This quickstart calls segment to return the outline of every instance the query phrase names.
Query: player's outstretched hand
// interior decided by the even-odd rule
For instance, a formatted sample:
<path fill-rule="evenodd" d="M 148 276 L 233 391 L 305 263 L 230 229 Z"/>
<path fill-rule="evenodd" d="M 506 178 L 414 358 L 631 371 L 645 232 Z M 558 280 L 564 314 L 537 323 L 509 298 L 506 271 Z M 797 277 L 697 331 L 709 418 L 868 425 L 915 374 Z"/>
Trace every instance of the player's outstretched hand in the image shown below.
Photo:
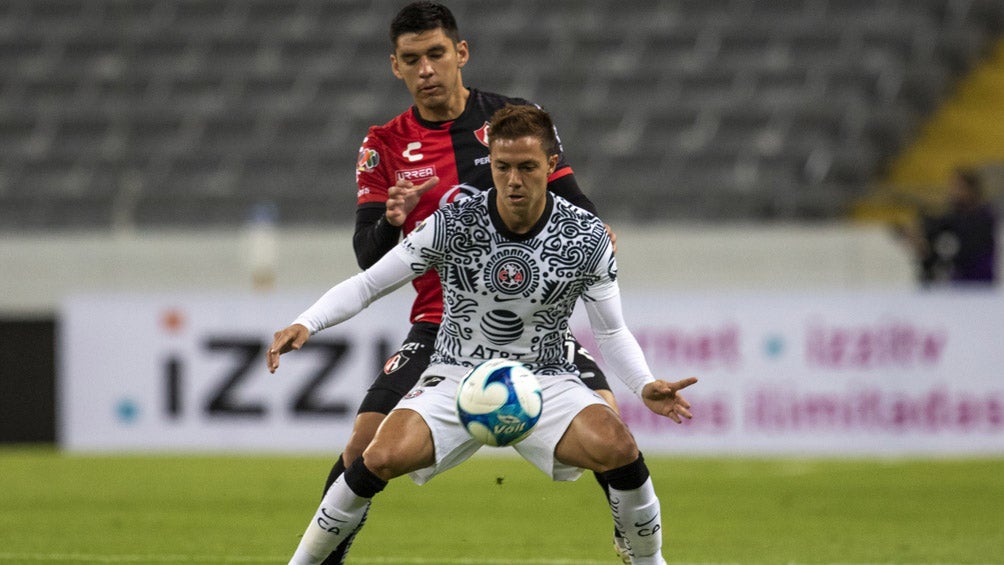
<path fill-rule="evenodd" d="M 421 184 L 416 186 L 410 181 L 403 179 L 398 180 L 396 184 L 388 189 L 388 198 L 386 202 L 386 210 L 385 214 L 388 222 L 394 226 L 402 226 L 407 216 L 416 207 L 420 196 L 438 184 L 439 177 L 432 177 Z"/>
<path fill-rule="evenodd" d="M 310 336 L 309 330 L 304 326 L 300 324 L 294 324 L 282 330 L 275 333 L 273 341 L 266 353 L 267 366 L 270 373 L 274 373 L 279 365 L 279 358 L 281 354 L 294 350 L 298 350 L 306 343 Z"/>
<path fill-rule="evenodd" d="M 646 406 L 651 410 L 656 413 L 669 418 L 678 423 L 682 423 L 682 418 L 691 419 L 690 404 L 679 392 L 681 390 L 697 382 L 697 378 L 692 377 L 674 382 L 669 382 L 661 380 L 646 384 L 642 391 L 642 398 Z"/>

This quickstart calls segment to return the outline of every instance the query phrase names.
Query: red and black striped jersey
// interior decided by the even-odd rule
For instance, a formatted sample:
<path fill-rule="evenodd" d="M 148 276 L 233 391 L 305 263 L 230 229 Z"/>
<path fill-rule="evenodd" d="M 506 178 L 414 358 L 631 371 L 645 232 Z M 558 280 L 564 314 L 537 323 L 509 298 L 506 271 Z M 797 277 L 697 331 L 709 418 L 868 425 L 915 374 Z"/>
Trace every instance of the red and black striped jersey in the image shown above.
<path fill-rule="evenodd" d="M 383 125 L 371 127 L 359 150 L 356 170 L 357 198 L 356 252 L 362 266 L 368 266 L 392 247 L 401 235 L 392 232 L 393 240 L 383 237 L 359 237 L 364 230 L 379 230 L 389 190 L 400 178 L 419 184 L 434 175 L 440 178 L 438 185 L 422 195 L 417 206 L 408 216 L 402 228 L 404 235 L 440 207 L 457 199 L 479 193 L 493 187 L 487 138 L 489 121 L 496 110 L 508 104 L 532 104 L 527 100 L 471 89 L 464 113 L 454 120 L 443 122 L 428 122 L 419 116 L 417 109 L 413 107 Z M 417 294 L 411 313 L 411 323 L 421 322 L 440 323 L 443 309 L 441 288 L 436 273 L 427 273 L 412 282 Z M 594 213 L 596 209 L 575 183 L 572 169 L 561 154 L 556 170 L 549 179 L 549 188 L 580 207 Z"/>

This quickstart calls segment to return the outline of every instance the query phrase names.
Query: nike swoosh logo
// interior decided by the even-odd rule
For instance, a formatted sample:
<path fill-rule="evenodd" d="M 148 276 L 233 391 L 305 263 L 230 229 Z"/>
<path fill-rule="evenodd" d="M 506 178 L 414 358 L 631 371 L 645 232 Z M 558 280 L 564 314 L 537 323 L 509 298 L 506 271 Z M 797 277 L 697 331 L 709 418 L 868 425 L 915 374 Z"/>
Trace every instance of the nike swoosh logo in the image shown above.
<path fill-rule="evenodd" d="M 658 513 L 657 515 L 655 515 L 647 521 L 643 522 L 637 522 L 635 523 L 635 527 L 640 528 L 648 525 L 655 521 L 658 517 Z"/>
<path fill-rule="evenodd" d="M 523 298 L 521 297 L 516 296 L 518 297 L 501 298 L 498 296 L 494 296 L 494 301 L 498 303 L 510 302 L 520 300 Z"/>

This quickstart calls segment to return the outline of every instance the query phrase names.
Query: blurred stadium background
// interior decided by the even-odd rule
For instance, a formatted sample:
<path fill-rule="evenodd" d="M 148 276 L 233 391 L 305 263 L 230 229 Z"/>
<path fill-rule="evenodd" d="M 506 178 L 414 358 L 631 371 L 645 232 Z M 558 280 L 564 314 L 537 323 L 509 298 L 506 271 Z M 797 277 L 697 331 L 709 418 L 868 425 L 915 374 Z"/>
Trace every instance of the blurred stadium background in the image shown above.
<path fill-rule="evenodd" d="M 709 504 L 700 470 L 678 498 L 705 541 L 682 551 L 694 561 L 743 561 L 757 543 L 768 544 L 764 559 L 868 562 L 990 562 L 1002 554 L 993 516 L 1000 508 L 999 472 L 932 463 L 927 456 L 1004 456 L 1004 392 L 1000 384 L 1004 306 L 1000 291 L 919 293 L 913 261 L 889 228 L 939 204 L 952 167 L 971 164 L 983 173 L 992 199 L 1004 207 L 1004 2 L 994 0 L 454 0 L 452 7 L 474 57 L 464 72 L 467 85 L 531 98 L 553 113 L 580 183 L 619 235 L 618 253 L 627 306 L 652 361 L 661 371 L 701 375 L 700 420 L 671 434 L 619 393 L 626 418 L 645 444 L 697 455 L 919 455 L 929 462 L 903 482 L 900 468 L 883 462 L 890 485 L 863 491 L 854 477 L 832 504 L 874 504 L 831 526 L 815 497 L 844 472 L 826 465 L 803 494 L 774 497 L 752 473 L 750 510 L 730 529 L 706 509 L 734 509 L 733 490 Z M 354 163 L 366 127 L 398 115 L 411 101 L 388 69 L 387 21 L 404 0 L 0 0 L 0 444 L 50 444 L 76 451 L 332 451 L 342 440 L 364 384 L 335 382 L 335 405 L 291 401 L 302 385 L 293 377 L 269 381 L 253 348 L 332 283 L 357 271 L 349 245 L 355 202 Z M 49 489 L 34 455 L 13 449 L 0 455 L 17 491 L 0 535 L 12 563 L 59 546 L 69 552 L 135 551 L 109 544 L 129 521 L 102 514 L 111 532 L 53 546 L 48 534 L 68 506 L 89 512 L 73 523 L 93 522 L 95 503 L 66 503 L 59 488 L 104 500 L 107 491 L 72 482 L 80 468 L 107 461 L 83 458 L 52 462 L 50 472 L 71 482 Z M 263 477 L 250 491 L 285 501 L 285 523 L 273 529 L 275 515 L 249 514 L 246 492 L 233 493 L 240 516 L 272 537 L 244 551 L 285 552 L 327 463 L 312 461 L 288 496 Z M 364 353 L 350 371 L 367 378 L 404 325 L 405 297 L 332 340 Z M 208 539 L 186 505 L 179 514 L 184 534 L 155 533 L 152 551 L 169 552 L 184 539 Z M 148 518 L 149 471 L 138 471 L 127 501 Z M 165 487 L 167 507 L 189 488 L 203 497 L 210 459 L 180 491 Z M 900 525 L 884 549 L 858 543 L 888 525 Z M 784 525 L 759 531 L 765 499 Z M 751 467 L 724 459 L 726 485 Z M 818 543 L 846 530 L 853 533 L 822 553 Z M 776 549 L 795 538 L 809 546 L 790 554 Z M 932 514 L 924 521 L 898 510 L 922 506 Z M 791 486 L 790 464 L 778 462 L 780 480 Z M 204 540 L 203 553 L 230 552 Z M 242 529 L 229 547 L 241 547 L 248 537 Z M 132 470 L 145 459 L 108 466 Z M 176 469 L 157 458 L 149 468 Z"/>
<path fill-rule="evenodd" d="M 944 170 L 960 161 L 988 162 L 1000 158 L 999 111 L 1000 58 L 995 43 L 1004 24 L 1002 3 L 991 0 L 573 0 L 542 2 L 510 1 L 453 3 L 476 59 L 466 72 L 468 84 L 536 99 L 556 114 L 582 183 L 612 222 L 660 222 L 679 220 L 740 221 L 846 219 L 862 199 L 891 183 L 897 191 L 941 183 Z M 350 164 L 366 127 L 396 115 L 409 101 L 388 68 L 387 20 L 401 2 L 346 0 L 5 0 L 0 5 L 0 122 L 2 225 L 6 232 L 25 230 L 232 227 L 243 225 L 253 204 L 274 200 L 283 226 L 323 226 L 351 223 Z M 979 107 L 963 106 L 951 125 L 925 134 L 924 129 L 983 64 L 990 65 Z"/>
<path fill-rule="evenodd" d="M 531 98 L 553 112 L 580 183 L 619 234 L 625 285 L 653 291 L 809 290 L 911 291 L 915 285 L 912 261 L 892 237 L 888 226 L 938 202 L 950 170 L 960 163 L 980 168 L 996 201 L 1004 199 L 1004 3 L 997 0 L 505 0 L 489 2 L 451 1 L 474 56 L 464 75 L 468 85 Z M 407 94 L 388 69 L 387 23 L 402 2 L 353 0 L 0 0 L 0 325 L 5 346 L 0 362 L 4 410 L 2 442 L 53 441 L 60 307 L 70 295 L 88 293 L 305 291 L 310 297 L 356 269 L 348 244 L 354 209 L 353 165 L 366 126 L 388 120 L 410 104 Z"/>

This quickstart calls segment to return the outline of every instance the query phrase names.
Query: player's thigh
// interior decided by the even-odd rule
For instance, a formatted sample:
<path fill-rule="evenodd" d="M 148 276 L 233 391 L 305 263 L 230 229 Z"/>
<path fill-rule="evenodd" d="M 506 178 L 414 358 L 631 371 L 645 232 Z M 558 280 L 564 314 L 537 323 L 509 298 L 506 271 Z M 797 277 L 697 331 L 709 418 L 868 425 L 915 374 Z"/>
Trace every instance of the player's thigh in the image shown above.
<path fill-rule="evenodd" d="M 565 464 L 601 472 L 627 465 L 638 458 L 638 449 L 633 437 L 626 426 L 609 407 L 601 405 L 592 405 L 586 407 L 576 415 L 555 448 L 555 459 Z"/>
<path fill-rule="evenodd" d="M 343 460 L 351 462 L 360 455 L 374 437 L 378 428 L 386 417 L 386 413 L 376 412 L 361 412 L 356 416 L 350 438 L 345 447 L 343 453 Z"/>
<path fill-rule="evenodd" d="M 374 438 L 366 449 L 364 455 L 366 466 L 377 475 L 386 480 L 435 464 L 435 448 L 430 428 L 420 414 L 411 409 L 399 409 L 391 412 L 384 420 Z"/>

